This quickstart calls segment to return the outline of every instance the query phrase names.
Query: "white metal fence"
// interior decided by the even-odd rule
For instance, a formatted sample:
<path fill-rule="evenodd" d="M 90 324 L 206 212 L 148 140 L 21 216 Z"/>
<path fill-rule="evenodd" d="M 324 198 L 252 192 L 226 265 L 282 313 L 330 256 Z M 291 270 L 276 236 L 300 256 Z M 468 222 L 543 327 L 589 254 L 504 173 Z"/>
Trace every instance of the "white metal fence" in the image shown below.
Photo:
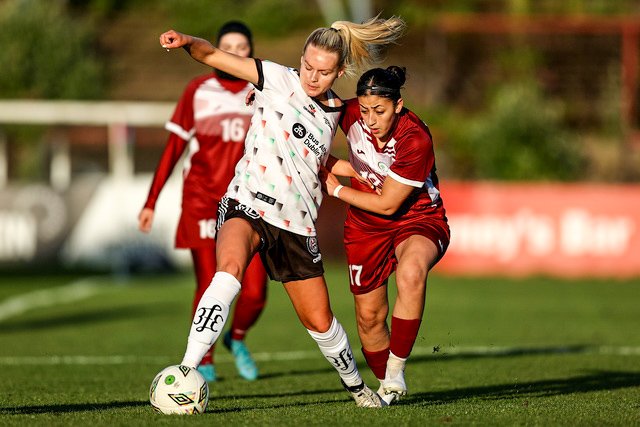
<path fill-rule="evenodd" d="M 8 143 L 1 131 L 2 124 L 47 125 L 78 125 L 105 126 L 108 130 L 109 173 L 115 178 L 130 178 L 133 174 L 133 155 L 131 135 L 127 128 L 139 126 L 154 126 L 163 127 L 165 122 L 170 118 L 175 104 L 170 102 L 166 103 L 107 101 L 101 102 L 59 101 L 4 100 L 0 100 L 0 189 L 8 184 Z M 50 184 L 54 189 L 63 190 L 67 188 L 71 179 L 71 169 L 70 150 L 68 142 L 63 139 L 51 142 L 51 155 Z"/>

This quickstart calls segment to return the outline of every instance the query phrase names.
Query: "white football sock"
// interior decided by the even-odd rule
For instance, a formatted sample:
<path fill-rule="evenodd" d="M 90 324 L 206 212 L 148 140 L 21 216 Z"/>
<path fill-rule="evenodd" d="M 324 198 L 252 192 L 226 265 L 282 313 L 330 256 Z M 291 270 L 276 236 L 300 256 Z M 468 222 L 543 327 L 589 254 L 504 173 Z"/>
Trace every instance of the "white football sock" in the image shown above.
<path fill-rule="evenodd" d="M 406 364 L 407 359 L 396 356 L 390 351 L 389 356 L 387 363 L 386 372 L 386 379 L 393 378 L 399 374 L 404 371 Z"/>
<path fill-rule="evenodd" d="M 236 296 L 240 291 L 241 285 L 233 275 L 219 270 L 214 276 L 210 284 L 199 301 L 193 320 L 190 331 L 186 350 L 181 364 L 195 368 L 199 365 L 202 358 L 220 335 L 228 318 L 230 306 Z"/>
<path fill-rule="evenodd" d="M 340 324 L 334 316 L 329 330 L 323 333 L 309 330 L 308 331 L 312 338 L 316 341 L 321 352 L 337 371 L 346 385 L 351 386 L 355 386 L 362 383 L 362 379 L 358 371 L 356 363 L 346 333 Z"/>

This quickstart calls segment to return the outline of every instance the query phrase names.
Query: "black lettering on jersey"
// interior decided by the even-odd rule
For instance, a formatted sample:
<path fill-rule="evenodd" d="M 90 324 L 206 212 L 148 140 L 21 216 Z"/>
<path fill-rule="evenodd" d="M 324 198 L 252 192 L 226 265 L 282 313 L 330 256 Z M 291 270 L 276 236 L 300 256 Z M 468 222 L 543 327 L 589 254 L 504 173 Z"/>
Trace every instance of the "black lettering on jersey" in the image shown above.
<path fill-rule="evenodd" d="M 256 195 L 256 199 L 257 199 L 272 205 L 275 205 L 276 199 L 260 192 L 257 192 Z"/>
<path fill-rule="evenodd" d="M 296 138 L 300 139 L 304 138 L 307 132 L 305 127 L 301 124 L 299 123 L 295 123 L 292 128 L 292 132 L 295 137 L 296 135 Z"/>
<path fill-rule="evenodd" d="M 318 157 L 324 157 L 327 151 L 326 147 L 322 145 L 319 139 L 315 137 L 313 133 L 309 132 L 306 138 L 303 142 L 306 147 Z"/>

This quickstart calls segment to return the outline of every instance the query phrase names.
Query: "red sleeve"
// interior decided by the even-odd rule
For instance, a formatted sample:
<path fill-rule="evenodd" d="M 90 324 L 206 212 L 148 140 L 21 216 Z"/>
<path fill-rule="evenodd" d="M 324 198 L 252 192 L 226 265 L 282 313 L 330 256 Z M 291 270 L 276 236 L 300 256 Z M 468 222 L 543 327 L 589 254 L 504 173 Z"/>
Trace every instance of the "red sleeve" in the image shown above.
<path fill-rule="evenodd" d="M 187 142 L 174 133 L 170 133 L 169 137 L 155 172 L 146 202 L 143 207 L 148 208 L 155 209 L 156 202 L 161 191 L 172 172 L 175 165 L 180 158 L 183 152 Z"/>
<path fill-rule="evenodd" d="M 341 117 L 340 122 L 340 126 L 343 132 L 347 134 L 349 129 L 360 117 L 360 109 L 359 104 L 357 98 L 353 98 L 345 101 L 345 105 L 344 112 Z"/>

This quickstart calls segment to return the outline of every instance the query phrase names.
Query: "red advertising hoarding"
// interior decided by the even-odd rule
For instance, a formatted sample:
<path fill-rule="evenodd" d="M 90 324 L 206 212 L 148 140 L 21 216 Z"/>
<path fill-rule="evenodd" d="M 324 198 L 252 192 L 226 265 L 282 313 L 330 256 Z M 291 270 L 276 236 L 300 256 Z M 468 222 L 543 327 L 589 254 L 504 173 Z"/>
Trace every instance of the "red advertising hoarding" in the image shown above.
<path fill-rule="evenodd" d="M 545 275 L 567 277 L 622 277 L 640 276 L 640 185 L 552 184 L 459 183 L 445 182 L 440 185 L 452 232 L 451 244 L 447 253 L 435 269 L 440 273 L 471 275 L 507 275 L 512 276 Z"/>

